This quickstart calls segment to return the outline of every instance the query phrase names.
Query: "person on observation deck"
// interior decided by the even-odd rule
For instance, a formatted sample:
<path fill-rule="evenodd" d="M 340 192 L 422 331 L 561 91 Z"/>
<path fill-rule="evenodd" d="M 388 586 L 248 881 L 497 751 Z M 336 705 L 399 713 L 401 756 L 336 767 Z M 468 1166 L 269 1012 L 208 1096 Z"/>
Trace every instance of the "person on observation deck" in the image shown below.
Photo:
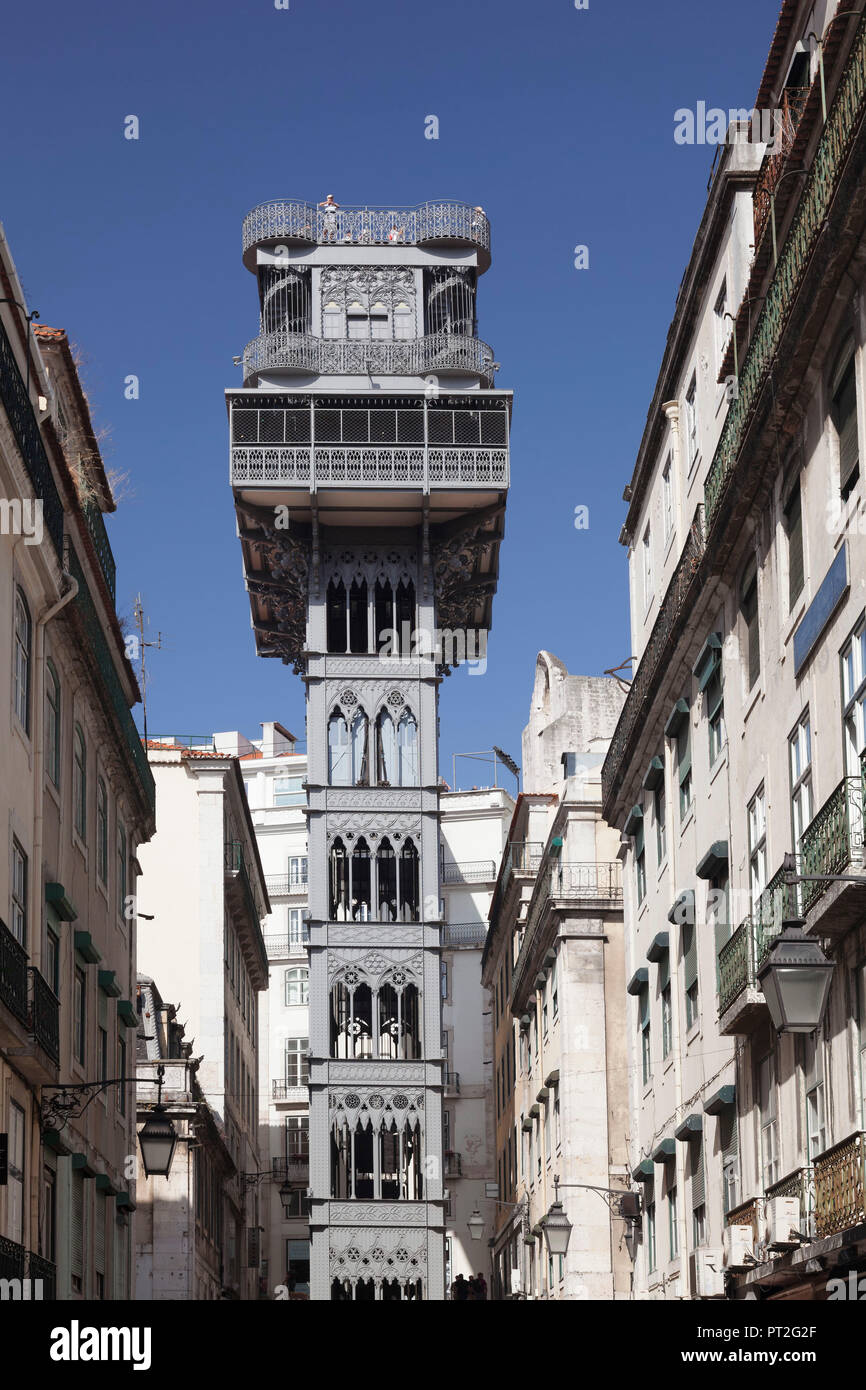
<path fill-rule="evenodd" d="M 323 202 L 318 203 L 318 207 L 322 209 L 323 221 L 323 241 L 335 241 L 337 232 L 337 211 L 341 208 L 339 204 L 335 202 L 333 194 L 328 194 Z"/>

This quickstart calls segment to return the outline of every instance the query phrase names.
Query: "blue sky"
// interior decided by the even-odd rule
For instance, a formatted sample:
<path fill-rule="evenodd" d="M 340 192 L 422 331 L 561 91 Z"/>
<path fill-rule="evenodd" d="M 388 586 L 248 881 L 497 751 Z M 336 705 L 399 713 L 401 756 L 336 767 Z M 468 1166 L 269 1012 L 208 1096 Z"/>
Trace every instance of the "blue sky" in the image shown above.
<path fill-rule="evenodd" d="M 129 615 L 137 591 L 167 646 L 151 656 L 147 719 L 151 731 L 200 732 L 238 728 L 255 737 L 263 719 L 279 719 L 303 737 L 303 685 L 285 666 L 256 658 L 228 481 L 224 388 L 241 384 L 231 360 L 257 331 L 256 284 L 239 259 L 241 219 L 255 203 L 286 196 L 316 201 L 332 190 L 341 204 L 410 204 L 445 196 L 483 205 L 492 223 L 493 263 L 479 287 L 479 332 L 503 365 L 496 384 L 515 389 L 511 491 L 486 675 L 455 674 L 442 685 L 440 766 L 450 781 L 452 753 L 501 746 L 519 759 L 538 649 L 552 649 L 574 673 L 597 674 L 629 657 L 626 556 L 617 542 L 633 465 L 680 281 L 703 207 L 714 149 L 674 144 L 674 111 L 679 107 L 753 105 L 780 0 L 729 0 L 719 8 L 684 0 L 592 0 L 584 12 L 570 0 L 443 0 L 432 6 L 400 0 L 291 0 L 287 11 L 266 0 L 71 6 L 45 0 L 37 7 L 11 6 L 4 17 L 0 213 L 31 307 L 77 342 L 107 466 L 129 476 L 117 513 L 107 522 L 118 565 L 118 611 Z M 123 139 L 124 117 L 139 116 L 140 140 Z M 140 377 L 140 400 L 124 400 L 124 377 Z M 439 116 L 439 140 L 424 139 L 425 115 Z M 573 268 L 577 244 L 589 246 L 589 270 Z M 589 530 L 573 527 L 577 505 L 589 507 Z M 482 780 L 483 768 L 467 763 L 462 785 Z"/>

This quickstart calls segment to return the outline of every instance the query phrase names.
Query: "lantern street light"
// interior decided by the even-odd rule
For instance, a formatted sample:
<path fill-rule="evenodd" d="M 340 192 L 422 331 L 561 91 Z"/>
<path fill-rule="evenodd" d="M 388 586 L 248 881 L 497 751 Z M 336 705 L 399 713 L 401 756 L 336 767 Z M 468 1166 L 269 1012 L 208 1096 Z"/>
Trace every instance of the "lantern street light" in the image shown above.
<path fill-rule="evenodd" d="M 482 1239 L 485 1224 L 477 1205 L 466 1222 L 472 1240 L 477 1241 Z"/>
<path fill-rule="evenodd" d="M 160 1065 L 157 1069 L 158 1091 L 157 1102 L 153 1112 L 145 1122 L 138 1136 L 144 1170 L 147 1177 L 158 1176 L 168 1178 L 177 1141 L 177 1133 L 165 1107 L 161 1101 L 161 1091 L 164 1075 L 164 1066 Z"/>
<path fill-rule="evenodd" d="M 640 1196 L 634 1192 L 599 1187 L 594 1185 L 575 1183 L 560 1183 L 557 1175 L 554 1175 L 555 1199 L 542 1223 L 542 1227 L 549 1254 L 564 1257 L 567 1252 L 572 1226 L 559 1199 L 559 1186 L 596 1192 L 607 1204 L 611 1213 L 620 1217 L 626 1222 L 626 1239 L 630 1255 L 634 1258 L 632 1251 L 638 1242 L 637 1230 L 641 1212 Z"/>
<path fill-rule="evenodd" d="M 802 919 L 792 918 L 783 922 L 781 932 L 774 940 L 767 958 L 757 973 L 758 982 L 764 994 L 773 1024 L 779 1033 L 812 1033 L 819 1026 L 825 1010 L 835 963 L 827 959 L 817 942 L 804 936 Z"/>
<path fill-rule="evenodd" d="M 286 1179 L 281 1185 L 278 1190 L 279 1197 L 285 1217 L 289 1217 L 293 1193 L 292 1187 Z"/>
<path fill-rule="evenodd" d="M 566 1255 L 572 1230 L 572 1226 L 558 1197 L 558 1183 L 557 1185 L 557 1198 L 551 1206 L 542 1223 L 543 1232 L 549 1255 L 562 1257 Z"/>

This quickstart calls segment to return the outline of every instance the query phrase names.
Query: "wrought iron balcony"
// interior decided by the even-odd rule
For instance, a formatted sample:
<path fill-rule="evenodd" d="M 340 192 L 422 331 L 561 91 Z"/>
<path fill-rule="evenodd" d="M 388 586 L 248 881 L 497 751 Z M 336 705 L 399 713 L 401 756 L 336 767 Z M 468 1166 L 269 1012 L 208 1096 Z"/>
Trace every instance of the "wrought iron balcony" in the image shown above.
<path fill-rule="evenodd" d="M 795 1170 L 766 1189 L 765 1198 L 769 1200 L 778 1197 L 797 1197 L 800 1204 L 800 1230 L 806 1236 L 815 1236 L 815 1193 L 814 1170 L 808 1165 Z"/>
<path fill-rule="evenodd" d="M 308 1091 L 307 1076 L 302 1072 L 302 1080 L 296 1082 L 283 1079 L 272 1080 L 272 1098 L 276 1101 L 303 1101 L 307 1099 Z"/>
<path fill-rule="evenodd" d="M 0 1236 L 0 1279 L 24 1279 L 26 1275 L 27 1251 L 25 1247 L 14 1242 L 4 1236 Z"/>
<path fill-rule="evenodd" d="M 60 1001 L 36 967 L 28 967 L 30 986 L 29 1030 L 37 1043 L 58 1066 L 60 1055 L 59 1028 Z"/>
<path fill-rule="evenodd" d="M 805 830 L 801 838 L 799 861 L 800 871 L 804 876 L 843 874 L 860 868 L 864 846 L 863 817 L 864 813 L 863 774 L 859 777 L 847 777 L 842 780 Z M 863 889 L 851 884 L 831 884 L 819 882 L 806 882 L 800 887 L 803 916 L 813 913 L 821 918 L 821 932 L 845 930 L 852 923 L 852 915 L 862 911 Z M 822 900 L 832 887 L 833 893 L 827 902 L 833 909 L 825 913 Z"/>
<path fill-rule="evenodd" d="M 442 943 L 444 947 L 483 947 L 485 943 L 487 934 L 487 925 L 485 921 L 476 923 L 458 924 L 449 923 L 444 926 L 442 934 Z"/>
<path fill-rule="evenodd" d="M 255 207 L 243 221 L 243 250 L 245 263 L 252 269 L 255 265 L 254 248 L 264 243 L 278 241 L 313 244 L 398 245 L 456 243 L 475 247 L 479 254 L 479 269 L 489 266 L 490 232 L 488 220 L 481 209 L 455 200 L 430 201 L 413 207 L 342 207 L 332 212 L 300 200 L 273 200 Z"/>
<path fill-rule="evenodd" d="M 82 509 L 87 526 L 105 582 L 114 603 L 116 595 L 116 567 L 110 543 L 105 526 L 102 512 L 93 500 L 87 500 L 82 503 Z"/>
<path fill-rule="evenodd" d="M 605 909 L 621 906 L 623 899 L 621 862 L 617 860 L 597 863 L 563 862 L 557 860 L 547 863 L 537 879 L 527 914 L 526 923 L 513 973 L 512 996 L 516 1000 L 526 977 L 535 948 L 540 926 L 548 907 L 568 908 L 589 904 Z"/>
<path fill-rule="evenodd" d="M 273 1181 L 281 1183 L 302 1183 L 306 1185 L 309 1175 L 309 1149 L 305 1148 L 297 1153 L 284 1157 L 273 1157 L 272 1162 Z"/>
<path fill-rule="evenodd" d="M 4 1005 L 21 1023 L 26 1024 L 28 1020 L 27 953 L 2 920 L 0 920 L 0 1004 Z"/>
<path fill-rule="evenodd" d="M 379 374 L 418 376 L 447 372 L 480 377 L 488 387 L 492 386 L 494 354 L 490 346 L 476 338 L 453 334 L 434 334 L 415 339 L 389 340 L 324 339 L 305 334 L 292 334 L 279 331 L 259 335 L 246 346 L 243 356 L 244 381 L 248 382 L 258 373 L 279 368 L 286 368 L 319 375 L 364 376 Z"/>
<path fill-rule="evenodd" d="M 866 1221 L 866 1133 L 858 1131 L 817 1157 L 814 1162 L 815 1208 L 815 1236 L 820 1239 L 843 1231 Z"/>
<path fill-rule="evenodd" d="M 225 845 L 225 877 L 228 885 L 240 885 L 244 901 L 251 917 L 257 926 L 259 926 L 265 911 L 260 907 L 254 892 L 242 844 L 236 841 L 228 841 Z"/>
<path fill-rule="evenodd" d="M 780 868 L 754 903 L 753 911 L 737 928 L 718 952 L 719 1000 L 720 1020 L 739 1001 L 739 1006 L 723 1024 L 722 1031 L 726 1034 L 746 1033 L 764 1013 L 765 1004 L 757 982 L 757 973 L 767 956 L 773 941 L 780 932 L 784 921 L 797 915 L 797 888 L 786 883 L 784 870 Z"/>
<path fill-rule="evenodd" d="M 308 951 L 309 942 L 296 939 L 286 934 L 278 935 L 270 934 L 263 937 L 266 953 L 269 959 L 279 959 L 292 956 L 304 955 Z"/>
<path fill-rule="evenodd" d="M 724 1015 L 742 991 L 755 984 L 753 939 L 750 918 L 746 918 L 736 929 L 720 949 L 718 955 L 719 989 L 719 1016 Z"/>
<path fill-rule="evenodd" d="M 37 1298 L 37 1287 L 42 1301 L 56 1301 L 56 1264 L 33 1252 L 28 1252 L 28 1276 L 31 1281 L 31 1298 Z"/>
<path fill-rule="evenodd" d="M 496 877 L 496 863 L 492 860 L 459 863 L 443 861 L 440 865 L 440 880 L 443 884 L 448 883 L 487 882 L 494 881 Z"/>
<path fill-rule="evenodd" d="M 56 486 L 32 404 L 4 326 L 0 321 L 0 400 L 37 499 L 41 499 L 44 527 L 51 539 L 58 558 L 62 560 L 64 523 L 62 502 Z"/>
<path fill-rule="evenodd" d="M 754 247 L 758 248 L 770 217 L 771 199 L 778 185 L 793 144 L 811 89 L 807 87 L 783 89 L 780 101 L 778 127 L 774 132 L 773 145 L 765 156 L 757 179 L 753 196 L 754 230 Z"/>
<path fill-rule="evenodd" d="M 270 876 L 266 878 L 266 885 L 269 896 L 282 896 L 299 895 L 306 896 L 308 889 L 308 874 L 299 875 Z"/>

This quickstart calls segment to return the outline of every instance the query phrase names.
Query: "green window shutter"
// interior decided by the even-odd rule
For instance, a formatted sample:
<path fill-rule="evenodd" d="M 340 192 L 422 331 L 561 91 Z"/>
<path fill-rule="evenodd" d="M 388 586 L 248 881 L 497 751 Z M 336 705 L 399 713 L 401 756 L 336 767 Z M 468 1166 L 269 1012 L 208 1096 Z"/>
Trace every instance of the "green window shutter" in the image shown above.
<path fill-rule="evenodd" d="M 94 1239 L 95 1253 L 95 1269 L 97 1273 L 104 1275 L 106 1266 L 105 1257 L 106 1211 L 107 1199 L 97 1192 L 95 1203 L 95 1235 Z"/>
<path fill-rule="evenodd" d="M 839 437 L 840 461 L 840 487 L 843 495 L 859 462 L 856 399 L 856 382 L 853 355 L 840 374 L 833 396 L 833 411 L 834 421 Z"/>
<path fill-rule="evenodd" d="M 804 586 L 804 556 L 801 489 L 798 480 L 788 499 L 785 510 L 785 519 L 788 542 L 789 595 L 789 608 L 792 608 Z"/>
<path fill-rule="evenodd" d="M 640 820 L 637 825 L 635 835 L 634 853 L 636 858 L 640 857 L 644 850 L 644 821 Z"/>
<path fill-rule="evenodd" d="M 670 984 L 670 954 L 666 951 L 659 960 L 659 985 L 660 989 L 664 989 Z"/>
<path fill-rule="evenodd" d="M 683 926 L 682 944 L 685 986 L 687 991 L 697 980 L 697 957 L 695 927 L 692 923 Z"/>
<path fill-rule="evenodd" d="M 690 728 L 688 720 L 677 733 L 677 752 L 680 786 L 691 771 Z"/>
<path fill-rule="evenodd" d="M 705 1203 L 705 1182 L 703 1156 L 703 1140 L 699 1138 L 689 1142 L 689 1162 L 691 1186 L 691 1205 L 693 1210 Z"/>
<path fill-rule="evenodd" d="M 649 990 L 647 986 L 641 988 L 639 996 L 639 1018 L 641 1029 L 649 1022 L 650 1010 Z"/>
<path fill-rule="evenodd" d="M 706 688 L 707 702 L 707 716 L 709 720 L 713 720 L 719 712 L 723 701 L 723 693 L 720 672 L 717 671 L 711 679 Z"/>
<path fill-rule="evenodd" d="M 719 1143 L 722 1155 L 723 1164 L 736 1161 L 738 1157 L 738 1131 L 736 1110 L 734 1106 L 727 1106 L 719 1114 Z"/>
<path fill-rule="evenodd" d="M 71 1242 L 70 1265 L 72 1275 L 79 1278 L 83 1277 L 84 1212 L 84 1174 L 79 1170 L 73 1170 L 71 1174 Z"/>

